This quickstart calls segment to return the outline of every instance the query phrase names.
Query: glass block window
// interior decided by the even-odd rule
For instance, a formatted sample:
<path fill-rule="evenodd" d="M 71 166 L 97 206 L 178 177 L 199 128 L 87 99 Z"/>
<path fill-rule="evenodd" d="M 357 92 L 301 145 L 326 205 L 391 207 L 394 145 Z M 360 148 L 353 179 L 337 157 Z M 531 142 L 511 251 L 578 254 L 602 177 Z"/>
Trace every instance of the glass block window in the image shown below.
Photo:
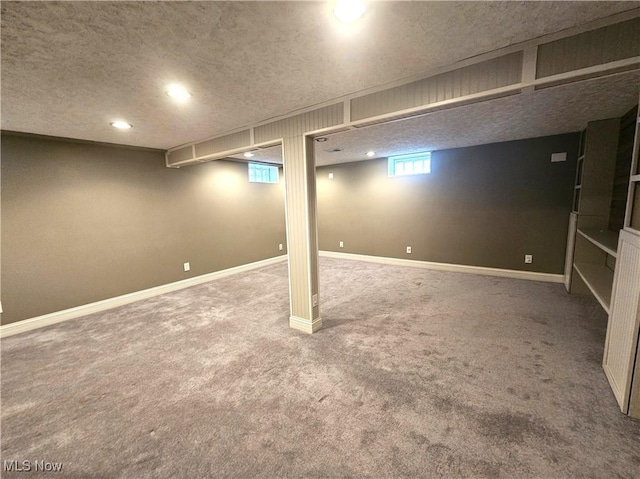
<path fill-rule="evenodd" d="M 389 176 L 401 176 L 425 174 L 431 174 L 431 152 L 424 152 L 422 153 L 412 154 L 390 157 L 388 160 L 388 168 Z"/>
<path fill-rule="evenodd" d="M 270 166 L 262 164 L 254 163 L 249 163 L 248 168 L 249 182 L 268 183 L 279 183 L 279 170 L 277 166 Z"/>

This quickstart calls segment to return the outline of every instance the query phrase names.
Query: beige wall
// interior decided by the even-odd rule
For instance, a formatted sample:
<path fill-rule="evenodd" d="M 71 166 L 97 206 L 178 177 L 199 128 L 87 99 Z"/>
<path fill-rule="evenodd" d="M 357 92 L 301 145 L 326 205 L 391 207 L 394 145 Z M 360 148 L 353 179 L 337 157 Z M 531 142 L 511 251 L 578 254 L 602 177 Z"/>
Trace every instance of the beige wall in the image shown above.
<path fill-rule="evenodd" d="M 246 164 L 226 161 L 218 161 L 177 169 L 166 169 L 162 152 L 14 135 L 2 133 L 2 296 L 4 324 L 279 255 L 278 243 L 286 244 L 283 183 L 276 185 L 248 183 Z M 183 272 L 183 262 L 191 262 L 191 272 Z"/>
<path fill-rule="evenodd" d="M 361 161 L 335 166 L 318 168 L 318 225 L 320 250 L 448 263 L 562 274 L 579 139 L 578 133 L 549 137 L 432 152 L 432 174 L 407 177 L 388 177 L 387 159 Z M 550 159 L 553 152 L 567 152 L 567 162 L 551 163 Z M 524 254 L 533 254 L 533 264 L 524 264 Z M 412 246 L 412 254 L 406 254 L 407 245 Z M 334 173 L 334 179 L 328 179 L 328 172 Z M 344 241 L 344 248 L 338 248 L 339 241 Z"/>

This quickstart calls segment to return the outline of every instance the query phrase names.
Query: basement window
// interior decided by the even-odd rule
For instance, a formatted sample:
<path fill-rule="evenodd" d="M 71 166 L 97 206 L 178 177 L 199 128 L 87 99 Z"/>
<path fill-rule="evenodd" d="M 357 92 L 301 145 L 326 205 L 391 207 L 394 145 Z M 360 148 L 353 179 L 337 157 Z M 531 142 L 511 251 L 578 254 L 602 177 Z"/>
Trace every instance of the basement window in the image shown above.
<path fill-rule="evenodd" d="M 262 164 L 254 163 L 249 163 L 248 168 L 249 182 L 266 183 L 279 183 L 279 170 L 277 166 L 270 166 Z"/>
<path fill-rule="evenodd" d="M 389 157 L 388 162 L 388 173 L 390 177 L 397 176 L 403 176 L 425 174 L 431 174 L 431 152 L 424 152 L 422 153 L 412 154 Z"/>

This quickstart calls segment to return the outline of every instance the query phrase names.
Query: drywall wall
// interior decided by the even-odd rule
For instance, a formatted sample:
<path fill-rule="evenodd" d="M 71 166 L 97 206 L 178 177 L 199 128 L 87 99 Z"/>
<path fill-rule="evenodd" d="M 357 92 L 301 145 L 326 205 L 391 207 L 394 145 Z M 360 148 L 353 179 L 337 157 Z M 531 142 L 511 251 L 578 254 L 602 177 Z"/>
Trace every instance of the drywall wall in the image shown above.
<path fill-rule="evenodd" d="M 396 258 L 562 274 L 579 139 L 579 133 L 432 152 L 432 174 L 402 177 L 388 177 L 388 160 L 380 159 L 317 168 L 319 249 L 324 250 Z M 551 163 L 551 154 L 567 152 L 567 161 Z M 524 254 L 533 254 L 533 264 L 524 264 Z M 406 246 L 412 246 L 412 254 L 406 254 Z M 344 241 L 344 248 L 339 248 L 339 241 Z"/>
<path fill-rule="evenodd" d="M 33 317 L 283 254 L 286 250 L 283 182 L 277 185 L 248 183 L 247 164 L 222 160 L 178 169 L 166 169 L 162 152 L 2 133 L 2 276 L 3 324 Z M 191 271 L 183 272 L 183 262 L 190 262 Z M 285 244 L 285 251 L 278 251 L 278 243 Z"/>

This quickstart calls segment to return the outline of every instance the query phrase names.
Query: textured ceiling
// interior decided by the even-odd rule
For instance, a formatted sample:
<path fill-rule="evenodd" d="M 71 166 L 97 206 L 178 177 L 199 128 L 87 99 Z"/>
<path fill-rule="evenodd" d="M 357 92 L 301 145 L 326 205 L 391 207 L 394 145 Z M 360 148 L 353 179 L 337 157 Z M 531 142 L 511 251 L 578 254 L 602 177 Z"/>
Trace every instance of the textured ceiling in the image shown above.
<path fill-rule="evenodd" d="M 328 141 L 315 144 L 316 165 L 320 166 L 371 159 L 366 156 L 367 151 L 374 150 L 377 158 L 403 154 L 470 146 L 581 131 L 588 121 L 617 117 L 621 116 L 637 103 L 640 92 L 640 72 L 636 71 L 603 78 L 588 80 L 432 113 L 424 116 L 334 134 L 326 137 Z M 282 164 L 281 146 L 255 151 L 252 161 Z M 241 154 L 233 158 L 245 159 Z M 334 148 L 342 151 L 331 152 Z"/>
<path fill-rule="evenodd" d="M 615 76 L 575 83 L 437 112 L 424 116 L 331 135 L 325 143 L 316 143 L 316 162 L 318 166 L 330 164 L 368 159 L 365 152 L 372 150 L 376 152 L 376 157 L 386 157 L 400 154 L 453 148 L 530 138 L 579 131 L 586 127 L 588 121 L 621 116 L 637 103 L 640 90 L 640 71 Z M 343 149 L 335 154 L 326 152 L 335 148 Z"/>
<path fill-rule="evenodd" d="M 328 2 L 2 2 L 2 129 L 164 149 L 191 141 L 198 140 L 338 97 L 422 73 L 456 61 L 637 7 L 637 2 L 373 2 L 356 28 L 345 29 L 332 18 Z M 164 85 L 174 82 L 183 83 L 194 95 L 190 100 L 178 105 L 163 93 Z M 108 122 L 121 118 L 134 123 L 134 129 L 124 132 L 113 130 Z"/>

